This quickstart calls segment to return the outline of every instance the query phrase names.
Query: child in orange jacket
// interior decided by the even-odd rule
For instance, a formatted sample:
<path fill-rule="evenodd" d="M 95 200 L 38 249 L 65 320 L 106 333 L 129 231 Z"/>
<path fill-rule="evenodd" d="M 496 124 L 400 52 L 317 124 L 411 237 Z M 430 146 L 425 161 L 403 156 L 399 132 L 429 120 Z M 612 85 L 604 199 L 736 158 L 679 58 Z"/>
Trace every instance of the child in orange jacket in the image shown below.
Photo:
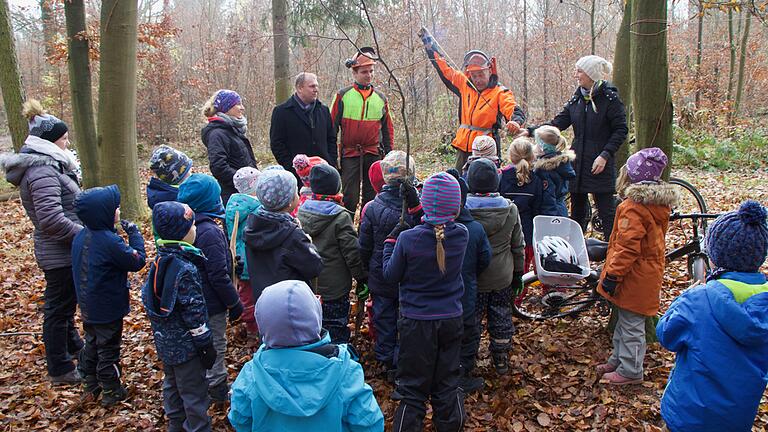
<path fill-rule="evenodd" d="M 668 228 L 670 211 L 679 198 L 675 187 L 659 180 L 668 161 L 666 155 L 659 148 L 646 148 L 632 155 L 621 169 L 617 183 L 617 192 L 625 199 L 618 205 L 598 292 L 610 301 L 617 307 L 618 319 L 613 336 L 613 351 L 606 363 L 597 366 L 597 371 L 608 384 L 620 385 L 641 383 L 643 379 L 643 361 L 646 349 L 645 334 L 645 321 L 647 316 L 654 316 L 658 313 L 665 262 L 665 236 Z"/>

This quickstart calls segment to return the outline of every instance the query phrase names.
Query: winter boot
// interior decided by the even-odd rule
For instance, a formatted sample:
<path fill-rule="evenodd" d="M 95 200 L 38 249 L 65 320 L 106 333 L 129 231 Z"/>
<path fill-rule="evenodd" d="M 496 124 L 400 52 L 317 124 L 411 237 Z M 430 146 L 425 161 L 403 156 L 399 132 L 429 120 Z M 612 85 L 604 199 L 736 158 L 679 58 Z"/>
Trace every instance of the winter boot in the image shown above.
<path fill-rule="evenodd" d="M 211 399 L 213 403 L 226 403 L 229 399 L 229 387 L 226 380 L 218 384 L 209 388 L 208 392 Z"/>
<path fill-rule="evenodd" d="M 58 385 L 79 384 L 81 381 L 81 377 L 77 370 L 73 368 L 73 370 L 67 373 L 61 375 L 55 376 L 50 376 L 49 374 L 49 379 L 52 385 Z"/>
<path fill-rule="evenodd" d="M 95 401 L 98 397 L 102 391 L 102 390 L 95 375 L 86 375 L 83 379 L 82 383 L 83 391 L 81 396 L 81 400 L 85 401 L 90 400 Z"/>
<path fill-rule="evenodd" d="M 101 405 L 104 407 L 109 407 L 114 405 L 127 398 L 127 392 L 126 388 L 121 385 L 119 381 L 115 383 L 106 384 L 102 386 L 102 392 Z"/>
<path fill-rule="evenodd" d="M 509 363 L 508 354 L 505 352 L 492 352 L 492 357 L 494 366 L 496 371 L 498 375 L 505 375 L 509 370 Z"/>
<path fill-rule="evenodd" d="M 471 373 L 467 372 L 460 377 L 459 386 L 464 394 L 470 394 L 482 389 L 484 385 L 484 379 L 481 377 L 474 377 Z"/>

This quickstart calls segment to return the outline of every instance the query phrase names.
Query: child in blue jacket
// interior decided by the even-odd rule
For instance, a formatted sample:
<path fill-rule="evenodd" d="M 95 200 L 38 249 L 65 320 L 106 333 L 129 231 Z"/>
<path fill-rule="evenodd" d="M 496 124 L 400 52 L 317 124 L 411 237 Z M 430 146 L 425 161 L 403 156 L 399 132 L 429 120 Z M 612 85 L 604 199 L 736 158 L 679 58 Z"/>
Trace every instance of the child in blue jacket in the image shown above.
<path fill-rule="evenodd" d="M 490 264 L 492 256 L 492 248 L 482 225 L 473 218 L 469 210 L 465 207 L 468 191 L 468 185 L 455 169 L 449 169 L 448 172 L 458 180 L 461 190 L 461 211 L 455 221 L 466 227 L 469 235 L 468 242 L 462 266 L 461 274 L 464 285 L 464 293 L 462 297 L 463 321 L 463 331 L 460 366 L 461 370 L 461 376 L 459 384 L 464 393 L 468 394 L 481 389 L 484 384 L 483 378 L 472 376 L 479 347 L 481 330 L 477 320 L 476 312 L 477 300 L 477 278 Z"/>
<path fill-rule="evenodd" d="M 248 216 L 257 212 L 261 204 L 256 196 L 256 184 L 261 173 L 258 169 L 250 167 L 243 167 L 236 172 L 233 178 L 233 183 L 238 193 L 231 195 L 226 207 L 226 214 L 225 225 L 227 229 L 227 238 L 231 240 L 236 219 L 238 228 L 235 237 L 237 263 L 236 267 L 237 277 L 237 290 L 241 301 L 244 307 L 242 318 L 245 323 L 249 346 L 255 350 L 258 337 L 258 332 L 254 315 L 255 300 L 250 286 L 248 269 L 245 260 L 245 245 L 243 237 Z"/>
<path fill-rule="evenodd" d="M 328 334 L 321 326 L 322 310 L 320 303 L 306 283 L 295 280 L 286 280 L 265 288 L 256 303 L 256 315 L 263 344 L 250 361 L 244 365 L 232 387 L 232 401 L 228 419 L 237 432 L 273 431 L 380 432 L 384 430 L 384 418 L 371 389 L 365 382 L 362 367 L 351 356 L 345 344 L 333 345 Z"/>
<path fill-rule="evenodd" d="M 512 201 L 516 206 L 518 210 L 525 242 L 525 259 L 522 271 L 527 272 L 531 267 L 534 256 L 532 234 L 533 236 L 533 218 L 541 213 L 542 202 L 544 198 L 543 182 L 540 176 L 533 174 L 532 167 L 535 159 L 533 146 L 529 138 L 516 138 L 511 144 L 508 151 L 508 157 L 511 163 L 502 169 L 499 188 L 499 193 L 504 197 Z"/>
<path fill-rule="evenodd" d="M 208 315 L 197 263 L 203 260 L 202 252 L 193 246 L 196 234 L 194 213 L 187 205 L 172 201 L 159 203 L 153 208 L 152 215 L 153 224 L 159 237 L 157 255 L 151 266 L 142 290 L 142 302 L 150 321 L 157 353 L 163 364 L 163 407 L 168 420 L 168 430 L 175 431 L 185 430 L 211 431 L 211 422 L 207 412 L 209 406 L 208 385 L 205 372 L 212 367 L 217 356 L 208 324 Z"/>
<path fill-rule="evenodd" d="M 671 432 L 684 432 L 751 431 L 761 399 L 768 383 L 768 283 L 760 268 L 765 264 L 768 253 L 768 211 L 757 202 L 749 200 L 742 204 L 738 210 L 721 215 L 710 228 L 707 234 L 708 252 L 715 270 L 705 285 L 698 285 L 687 290 L 675 300 L 659 322 L 656 330 L 659 341 L 666 348 L 676 353 L 675 365 L 661 401 L 661 415 Z"/>
<path fill-rule="evenodd" d="M 209 316 L 209 323 L 217 353 L 217 361 L 207 374 L 211 398 L 216 402 L 223 402 L 227 400 L 229 391 L 225 359 L 227 344 L 226 336 L 227 320 L 234 322 L 242 315 L 244 308 L 231 278 L 233 265 L 226 234 L 216 221 L 224 219 L 225 211 L 220 198 L 221 189 L 214 177 L 204 174 L 192 174 L 179 188 L 178 201 L 188 205 L 195 213 L 196 238 L 193 245 L 202 251 L 205 259 L 198 269 L 201 275 L 204 295 Z"/>
<path fill-rule="evenodd" d="M 400 347 L 397 371 L 397 391 L 402 397 L 395 414 L 393 430 L 421 431 L 426 411 L 425 402 L 430 399 L 433 412 L 432 421 L 437 431 L 459 431 L 464 425 L 463 393 L 459 387 L 463 320 L 462 301 L 464 286 L 461 275 L 462 265 L 468 241 L 468 231 L 463 225 L 453 222 L 461 207 L 460 185 L 452 175 L 441 171 L 425 180 L 422 194 L 423 224 L 410 229 L 404 224 L 398 224 L 385 241 L 383 253 L 383 275 L 390 282 L 400 284 L 400 319 L 398 323 L 400 334 Z"/>
<path fill-rule="evenodd" d="M 542 179 L 544 195 L 541 203 L 540 214 L 545 215 L 568 217 L 568 209 L 565 203 L 565 198 L 569 190 L 569 181 L 577 176 L 572 165 L 576 154 L 570 149 L 567 141 L 556 127 L 547 125 L 535 129 L 534 136 L 539 156 L 534 164 L 534 173 Z"/>
<path fill-rule="evenodd" d="M 117 185 L 89 189 L 77 195 L 75 201 L 75 212 L 85 227 L 75 237 L 72 244 L 72 269 L 77 298 L 85 333 L 85 345 L 80 354 L 78 369 L 83 378 L 84 394 L 96 398 L 101 392 L 103 406 L 111 406 L 124 399 L 127 393 L 120 381 L 120 353 L 122 337 L 123 319 L 130 311 L 129 286 L 126 273 L 139 271 L 144 267 L 146 256 L 143 238 L 136 225 L 126 220 L 120 220 L 120 194 Z M 128 245 L 116 232 L 115 226 L 118 222 L 129 237 Z"/>
<path fill-rule="evenodd" d="M 193 162 L 184 152 L 165 145 L 160 145 L 152 154 L 150 161 L 150 169 L 154 175 L 150 180 L 147 186 L 147 204 L 151 210 L 158 202 L 175 201 L 177 197 L 179 185 L 191 175 Z"/>
<path fill-rule="evenodd" d="M 390 378 L 394 378 L 394 371 L 397 365 L 398 341 L 398 332 L 397 325 L 400 303 L 397 283 L 385 280 L 382 269 L 382 257 L 385 239 L 398 223 L 402 212 L 403 198 L 401 187 L 405 193 L 406 184 L 415 174 L 416 167 L 412 158 L 409 163 L 409 171 L 406 172 L 406 152 L 395 150 L 388 153 L 380 164 L 383 179 L 385 184 L 373 200 L 368 202 L 362 212 L 358 240 L 363 268 L 368 274 L 368 286 L 372 300 L 373 325 L 375 332 L 374 352 L 376 360 L 382 364 Z M 408 206 L 406 222 L 413 227 L 418 221 L 416 216 L 421 210 L 417 197 Z"/>

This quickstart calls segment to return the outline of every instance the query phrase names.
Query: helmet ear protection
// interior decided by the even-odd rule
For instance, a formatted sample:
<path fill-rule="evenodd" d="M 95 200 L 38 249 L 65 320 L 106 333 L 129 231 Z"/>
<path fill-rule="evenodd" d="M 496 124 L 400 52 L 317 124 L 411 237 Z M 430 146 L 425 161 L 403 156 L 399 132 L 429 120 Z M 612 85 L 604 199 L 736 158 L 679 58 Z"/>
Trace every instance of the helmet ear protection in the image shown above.
<path fill-rule="evenodd" d="M 475 70 L 490 69 L 491 75 L 497 75 L 496 57 L 489 57 L 487 54 L 480 50 L 470 50 L 464 56 L 462 68 L 466 76 L 468 76 L 471 69 Z M 469 62 L 476 54 L 484 58 L 486 62 L 484 66 L 470 65 Z"/>
<path fill-rule="evenodd" d="M 354 57 L 349 59 L 346 59 L 344 63 L 346 68 L 353 68 L 363 66 L 376 64 L 377 60 L 379 60 L 379 57 L 376 53 L 374 47 L 361 47 Z"/>

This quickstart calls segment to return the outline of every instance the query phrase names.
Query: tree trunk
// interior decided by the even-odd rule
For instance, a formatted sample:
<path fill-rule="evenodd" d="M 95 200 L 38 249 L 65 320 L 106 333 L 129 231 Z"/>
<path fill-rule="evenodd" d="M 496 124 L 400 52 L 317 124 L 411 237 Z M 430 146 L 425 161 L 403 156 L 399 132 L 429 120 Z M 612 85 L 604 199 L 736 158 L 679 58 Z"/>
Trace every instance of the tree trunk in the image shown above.
<path fill-rule="evenodd" d="M 591 46 L 591 50 L 590 54 L 595 55 L 596 49 L 596 39 L 595 16 L 596 12 L 595 7 L 596 0 L 591 0 L 591 7 L 589 15 L 590 15 L 590 24 Z"/>
<path fill-rule="evenodd" d="M 53 0 L 40 0 L 39 3 L 41 11 L 41 19 L 43 31 L 44 45 L 46 61 L 46 65 L 48 65 L 47 61 L 53 54 L 56 32 L 56 23 L 53 10 Z"/>
<path fill-rule="evenodd" d="M 739 115 L 743 93 L 745 76 L 744 78 L 745 70 L 745 66 L 747 58 L 747 47 L 751 24 L 751 13 L 747 12 L 746 15 L 746 21 L 743 32 L 740 48 L 740 54 L 737 85 L 736 88 L 736 94 L 733 111 L 733 119 Z"/>
<path fill-rule="evenodd" d="M 278 104 L 283 102 L 291 96 L 290 73 L 290 65 L 289 42 L 287 17 L 288 13 L 288 4 L 286 0 L 272 0 L 273 39 L 274 53 L 274 68 L 275 102 Z"/>
<path fill-rule="evenodd" d="M 643 0 L 632 2 L 632 22 L 638 24 L 631 28 L 631 80 L 633 89 L 642 89 L 642 91 L 633 91 L 632 96 L 636 135 L 636 148 L 660 147 L 670 160 L 664 175 L 667 179 L 671 168 L 672 150 L 672 126 L 673 108 L 669 89 L 667 47 L 667 0 Z"/>
<path fill-rule="evenodd" d="M 22 105 L 25 97 L 19 69 L 9 8 L 7 0 L 0 0 L 0 58 L 4 59 L 0 63 L 0 87 L 2 91 L 4 105 L 12 140 L 14 151 L 18 152 L 25 140 L 28 130 L 27 123 L 22 114 Z"/>
<path fill-rule="evenodd" d="M 630 34 L 630 24 L 632 20 L 632 0 L 627 0 L 625 4 L 621 23 L 617 35 L 614 58 L 613 71 L 613 81 L 618 89 L 621 100 L 625 103 L 627 120 L 627 124 L 631 133 L 632 129 L 631 115 L 632 109 L 632 89 L 631 72 L 630 53 L 631 49 Z M 630 152 L 630 145 L 628 139 L 619 149 L 616 154 L 616 166 L 620 167 L 625 164 Z"/>
<path fill-rule="evenodd" d="M 527 113 L 528 109 L 529 94 L 528 91 L 528 49 L 527 26 L 527 0 L 523 0 L 523 9 L 522 13 L 523 25 L 523 96 L 522 107 Z"/>
<path fill-rule="evenodd" d="M 69 78 L 75 142 L 83 173 L 83 186 L 92 187 L 99 184 L 97 139 L 92 97 L 92 85 L 89 58 L 89 41 L 86 32 L 86 18 L 84 0 L 69 0 L 64 2 L 67 36 Z"/>
<path fill-rule="evenodd" d="M 543 80 L 542 84 L 543 88 L 543 102 L 544 114 L 543 118 L 551 119 L 549 107 L 549 70 L 550 66 L 549 61 L 549 26 L 550 28 L 549 19 L 549 0 L 544 0 L 544 20 L 543 24 L 544 30 L 543 66 Z"/>
<path fill-rule="evenodd" d="M 703 52 L 703 37 L 704 19 L 705 11 L 701 2 L 699 2 L 699 9 L 697 33 L 697 49 L 695 77 L 696 88 L 695 95 L 695 106 L 696 110 L 700 110 L 701 98 L 701 72 Z"/>
<path fill-rule="evenodd" d="M 733 88 L 736 65 L 736 45 L 733 24 L 733 8 L 728 8 L 728 27 L 729 49 L 730 54 L 729 59 L 729 69 L 726 102 L 731 102 L 733 95 Z"/>
<path fill-rule="evenodd" d="M 137 46 L 137 0 L 103 0 L 101 8 L 101 30 L 100 59 L 98 144 L 100 164 L 100 180 L 102 185 L 117 183 L 121 192 L 121 209 L 126 218 L 135 220 L 143 217 L 146 213 L 146 205 L 140 200 L 136 136 Z"/>

